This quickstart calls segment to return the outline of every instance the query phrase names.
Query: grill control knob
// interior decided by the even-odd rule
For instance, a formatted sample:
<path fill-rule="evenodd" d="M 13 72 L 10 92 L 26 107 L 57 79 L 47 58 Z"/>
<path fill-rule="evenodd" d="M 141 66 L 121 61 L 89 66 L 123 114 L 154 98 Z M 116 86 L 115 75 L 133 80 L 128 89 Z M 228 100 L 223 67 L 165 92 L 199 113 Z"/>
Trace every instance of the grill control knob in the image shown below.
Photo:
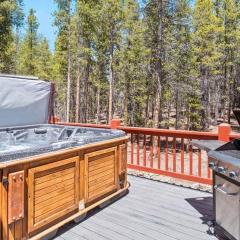
<path fill-rule="evenodd" d="M 224 173 L 225 172 L 225 168 L 223 167 L 218 167 L 218 172 L 220 173 Z"/>
<path fill-rule="evenodd" d="M 237 173 L 233 171 L 231 171 L 230 173 L 229 171 L 229 175 L 232 179 L 233 178 L 237 177 Z"/>
<path fill-rule="evenodd" d="M 209 168 L 213 169 L 215 167 L 215 163 L 213 162 L 209 162 L 208 167 L 209 165 Z"/>

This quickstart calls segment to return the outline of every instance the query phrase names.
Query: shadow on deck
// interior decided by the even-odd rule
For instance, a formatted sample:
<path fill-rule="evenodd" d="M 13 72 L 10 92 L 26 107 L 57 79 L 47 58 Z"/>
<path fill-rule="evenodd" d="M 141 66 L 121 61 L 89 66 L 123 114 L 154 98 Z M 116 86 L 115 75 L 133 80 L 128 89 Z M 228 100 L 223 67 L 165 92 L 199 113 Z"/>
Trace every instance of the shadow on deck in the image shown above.
<path fill-rule="evenodd" d="M 200 240 L 218 239 L 210 233 L 207 224 L 208 221 L 213 219 L 213 203 L 211 194 L 199 191 L 176 186 L 136 177 L 129 176 L 129 180 L 131 187 L 128 195 L 118 200 L 109 206 L 101 210 L 97 208 L 89 213 L 87 218 L 79 224 L 70 223 L 59 229 L 58 235 L 54 240 L 87 240 L 101 240 L 105 239 L 114 240 L 149 240 L 153 239 L 158 240 Z"/>

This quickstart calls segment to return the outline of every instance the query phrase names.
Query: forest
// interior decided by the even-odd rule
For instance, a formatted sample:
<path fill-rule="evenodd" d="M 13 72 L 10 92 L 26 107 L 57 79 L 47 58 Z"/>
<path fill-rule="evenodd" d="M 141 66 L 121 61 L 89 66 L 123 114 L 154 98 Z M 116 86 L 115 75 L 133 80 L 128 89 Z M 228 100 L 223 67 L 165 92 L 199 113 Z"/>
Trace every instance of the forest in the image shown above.
<path fill-rule="evenodd" d="M 101 123 L 107 123 L 113 118 L 120 118 L 125 125 L 164 128 L 205 130 L 221 121 L 230 122 L 232 109 L 240 107 L 240 0 L 87 0 L 55 0 L 56 8 L 54 14 L 54 22 L 48 22 L 56 27 L 57 33 L 54 50 L 50 50 L 48 41 L 38 30 L 39 24 L 35 14 L 37 10 L 31 9 L 26 17 L 23 10 L 24 0 L 0 0 L 0 72 L 3 73 L 34 76 L 53 81 L 56 89 L 55 104 L 55 113 L 62 121 Z"/>

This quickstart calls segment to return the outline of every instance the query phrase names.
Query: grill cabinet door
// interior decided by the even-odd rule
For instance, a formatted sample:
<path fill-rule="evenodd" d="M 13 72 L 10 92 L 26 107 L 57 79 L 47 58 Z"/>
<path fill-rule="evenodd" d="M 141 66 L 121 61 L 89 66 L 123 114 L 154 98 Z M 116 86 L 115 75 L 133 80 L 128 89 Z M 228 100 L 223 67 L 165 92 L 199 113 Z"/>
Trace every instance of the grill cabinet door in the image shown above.
<path fill-rule="evenodd" d="M 29 189 L 28 204 L 28 231 L 31 232 L 61 217 L 78 208 L 79 192 L 79 156 L 71 158 L 29 169 L 28 174 Z"/>
<path fill-rule="evenodd" d="M 222 178 L 216 175 L 215 174 L 216 179 L 215 180 L 215 194 L 216 200 L 215 198 L 216 210 L 216 222 L 234 237 L 239 240 L 240 234 L 240 213 L 239 190 L 240 190 L 238 186 L 229 182 Z"/>
<path fill-rule="evenodd" d="M 117 147 L 112 147 L 114 148 L 110 148 L 86 154 L 85 155 L 85 170 L 87 178 L 85 187 L 86 191 L 85 191 L 87 202 L 94 200 L 116 189 L 117 187 Z"/>

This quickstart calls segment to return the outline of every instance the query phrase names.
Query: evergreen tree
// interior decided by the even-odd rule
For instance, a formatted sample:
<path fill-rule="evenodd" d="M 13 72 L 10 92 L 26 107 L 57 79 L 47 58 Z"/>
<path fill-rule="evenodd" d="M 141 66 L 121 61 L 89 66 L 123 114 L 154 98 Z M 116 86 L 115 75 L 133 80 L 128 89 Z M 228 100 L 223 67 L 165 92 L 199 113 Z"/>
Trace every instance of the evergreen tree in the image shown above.
<path fill-rule="evenodd" d="M 207 129 L 210 124 L 210 98 L 211 94 L 209 90 L 210 90 L 211 81 L 213 81 L 220 75 L 219 69 L 221 57 L 222 57 L 220 45 L 218 44 L 219 40 L 219 36 L 223 30 L 221 20 L 215 11 L 213 1 L 211 0 L 196 0 L 193 16 L 193 20 L 194 30 L 192 38 L 193 38 L 193 46 L 194 62 L 196 67 L 197 73 L 197 79 L 199 80 L 201 95 L 201 102 L 202 106 L 201 113 L 201 125 L 203 129 Z"/>
<path fill-rule="evenodd" d="M 145 28 L 145 24 L 142 20 L 140 16 L 140 11 L 138 3 L 136 0 L 130 0 L 125 3 L 124 7 L 124 11 L 123 38 L 117 53 L 119 59 L 119 63 L 117 67 L 117 75 L 116 73 L 117 81 L 117 88 L 116 92 L 118 96 L 122 94 L 124 99 L 123 102 L 120 98 L 116 107 L 118 107 L 117 111 L 119 116 L 123 116 L 125 125 L 140 126 L 144 124 L 144 119 L 143 110 L 145 105 L 146 99 L 146 91 L 144 86 L 146 86 L 146 72 L 147 66 L 148 50 L 145 46 L 144 38 Z"/>
<path fill-rule="evenodd" d="M 28 75 L 33 75 L 31 76 L 37 75 L 38 71 L 37 69 L 38 63 L 38 29 L 39 25 L 37 19 L 35 15 L 35 11 L 32 9 L 30 9 L 29 14 L 27 20 L 27 28 L 25 36 L 22 42 L 21 41 L 20 49 L 18 55 L 18 62 L 17 71 L 19 74 Z"/>
<path fill-rule="evenodd" d="M 22 1 L 20 0 L 2 0 L 0 4 L 0 59 L 0 72 L 10 73 L 15 71 L 16 61 L 15 63 L 16 49 L 14 46 L 14 29 L 16 26 L 16 30 L 17 30 L 22 26 L 23 20 Z M 16 34 L 17 31 L 15 33 Z"/>
<path fill-rule="evenodd" d="M 64 110 L 64 114 L 62 110 L 61 117 L 69 122 L 70 118 L 71 112 L 70 106 L 71 108 L 71 98 L 72 90 L 71 86 L 72 80 L 71 73 L 72 67 L 71 44 L 71 39 L 72 35 L 71 30 L 71 17 L 72 11 L 71 13 L 72 1 L 70 0 L 55 0 L 57 6 L 57 10 L 54 14 L 55 16 L 55 20 L 54 24 L 58 29 L 58 33 L 55 46 L 54 65 L 55 63 L 54 70 L 54 78 L 57 79 L 57 89 L 59 92 L 59 103 Z"/>
<path fill-rule="evenodd" d="M 49 51 L 49 46 L 48 42 L 46 38 L 41 38 L 39 41 L 37 49 L 37 67 L 36 74 L 39 78 L 48 80 L 52 79 L 52 54 L 50 50 Z"/>

